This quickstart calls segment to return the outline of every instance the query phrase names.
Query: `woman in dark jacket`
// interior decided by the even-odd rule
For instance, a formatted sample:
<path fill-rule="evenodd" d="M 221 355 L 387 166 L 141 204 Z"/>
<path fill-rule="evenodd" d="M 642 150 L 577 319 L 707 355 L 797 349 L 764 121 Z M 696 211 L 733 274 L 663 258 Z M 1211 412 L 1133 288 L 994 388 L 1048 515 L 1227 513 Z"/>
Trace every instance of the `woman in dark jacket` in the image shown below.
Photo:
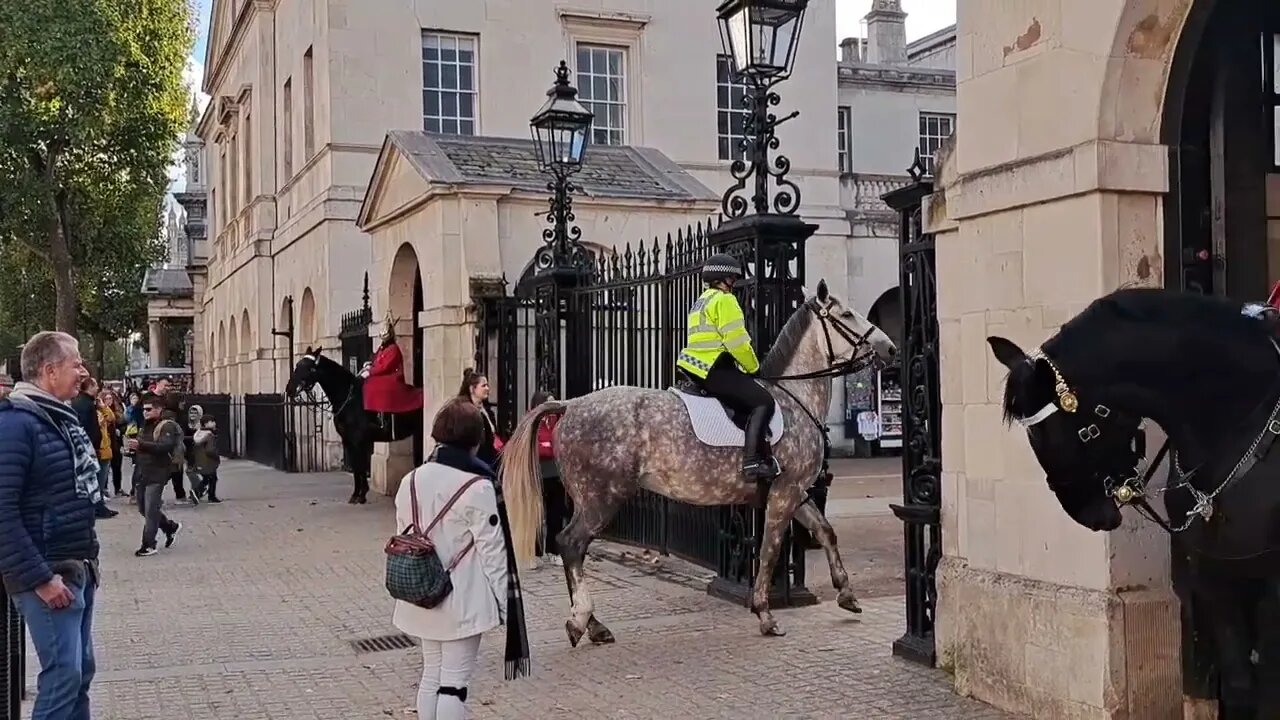
<path fill-rule="evenodd" d="M 458 396 L 466 399 L 481 410 L 481 414 L 485 422 L 484 436 L 475 456 L 497 471 L 502 440 L 496 434 L 496 422 L 488 403 L 490 388 L 489 382 L 486 376 L 468 367 L 464 374 Z"/>

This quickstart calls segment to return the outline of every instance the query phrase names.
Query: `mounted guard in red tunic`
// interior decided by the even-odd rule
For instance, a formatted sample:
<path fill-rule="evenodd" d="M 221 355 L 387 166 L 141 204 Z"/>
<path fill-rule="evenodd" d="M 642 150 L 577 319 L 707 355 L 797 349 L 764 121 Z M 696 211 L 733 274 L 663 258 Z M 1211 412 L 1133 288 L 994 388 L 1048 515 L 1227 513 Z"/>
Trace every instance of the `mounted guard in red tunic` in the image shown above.
<path fill-rule="evenodd" d="M 423 389 L 414 387 L 405 382 L 403 355 L 396 341 L 393 323 L 388 323 L 388 330 L 384 333 L 382 344 L 367 369 L 360 372 L 364 380 L 362 389 L 364 410 L 376 413 L 400 414 L 421 411 L 424 405 Z"/>

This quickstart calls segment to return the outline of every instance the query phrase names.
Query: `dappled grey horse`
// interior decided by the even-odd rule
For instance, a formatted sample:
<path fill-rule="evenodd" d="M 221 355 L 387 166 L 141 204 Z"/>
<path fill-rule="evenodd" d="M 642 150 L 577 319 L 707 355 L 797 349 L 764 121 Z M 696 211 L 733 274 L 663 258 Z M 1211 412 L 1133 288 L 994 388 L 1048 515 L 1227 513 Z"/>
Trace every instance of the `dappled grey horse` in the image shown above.
<path fill-rule="evenodd" d="M 501 476 L 517 556 L 523 564 L 531 560 L 544 517 L 535 430 L 545 416 L 563 415 L 555 430 L 554 441 L 564 487 L 573 502 L 573 518 L 558 536 L 573 610 L 565 627 L 574 646 L 586 632 L 594 643 L 613 642 L 612 634 L 594 615 L 594 604 L 585 582 L 583 562 L 588 545 L 609 523 L 622 505 L 644 488 L 678 501 L 699 505 L 755 504 L 761 489 L 741 476 L 742 434 L 716 400 L 668 391 L 615 385 L 570 401 L 545 402 L 524 416 L 504 450 Z M 838 552 L 835 535 L 828 521 L 806 496 L 823 463 L 824 425 L 831 401 L 831 377 L 872 361 L 888 361 L 897 352 L 892 341 L 879 329 L 829 294 L 825 282 L 790 317 L 763 363 L 760 374 L 777 403 L 771 443 L 784 472 L 768 484 L 765 527 L 750 608 L 758 616 L 762 635 L 784 635 L 768 606 L 768 587 L 786 528 L 794 517 L 818 539 L 826 553 L 839 606 L 854 613 L 861 611 Z"/>

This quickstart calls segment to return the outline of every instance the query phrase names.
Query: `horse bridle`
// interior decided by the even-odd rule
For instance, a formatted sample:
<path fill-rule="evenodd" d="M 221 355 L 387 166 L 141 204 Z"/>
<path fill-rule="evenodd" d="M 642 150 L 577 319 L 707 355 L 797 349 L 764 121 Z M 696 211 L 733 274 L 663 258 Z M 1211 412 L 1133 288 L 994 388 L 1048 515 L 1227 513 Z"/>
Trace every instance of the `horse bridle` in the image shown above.
<path fill-rule="evenodd" d="M 1145 420 L 1140 420 L 1128 441 L 1138 459 L 1130 473 L 1117 478 L 1105 470 L 1093 470 L 1095 476 L 1101 475 L 1104 492 L 1120 506 L 1131 505 L 1149 519 L 1172 533 L 1171 528 L 1148 503 L 1146 487 L 1170 447 L 1167 439 L 1152 463 L 1146 463 L 1146 443 Z M 1053 375 L 1055 402 L 1051 401 L 1034 414 L 1016 421 L 1028 431 L 1060 411 L 1075 415 L 1080 409 L 1079 396 L 1067 382 L 1059 367 L 1038 347 L 1025 355 L 1028 363 L 1044 362 Z M 1090 422 L 1077 428 L 1076 436 L 1081 444 L 1087 446 L 1102 439 L 1105 432 L 1098 422 Z M 1099 403 L 1093 409 L 1093 415 L 1105 426 L 1117 415 L 1106 405 Z"/>
<path fill-rule="evenodd" d="M 1145 421 L 1140 422 L 1131 442 L 1141 443 L 1142 450 L 1137 453 L 1141 460 L 1134 468 L 1134 474 L 1112 483 L 1110 475 L 1103 479 L 1105 492 L 1120 506 L 1133 505 L 1140 513 L 1172 535 L 1189 529 L 1197 517 L 1209 522 L 1215 511 L 1214 502 L 1220 494 L 1257 464 L 1280 436 L 1280 398 L 1273 408 L 1262 429 L 1230 472 L 1215 489 L 1207 493 L 1191 485 L 1189 480 L 1198 471 L 1200 465 L 1184 473 L 1179 464 L 1176 451 L 1171 453 L 1171 439 L 1166 438 L 1152 462 L 1145 463 Z M 1195 502 L 1181 524 L 1175 527 L 1170 521 L 1161 517 L 1149 503 L 1147 487 L 1166 454 L 1170 454 L 1175 476 L 1167 485 L 1163 492 L 1179 488 L 1187 490 Z M 1057 404 L 1051 402 L 1033 415 L 1018 421 L 1027 429 L 1047 419 L 1060 409 L 1071 414 L 1079 409 L 1078 397 L 1066 382 L 1060 370 L 1039 348 L 1027 354 L 1028 362 L 1044 361 L 1054 375 Z M 1102 430 L 1094 423 L 1079 429 L 1076 435 L 1083 444 L 1102 438 Z M 1111 409 L 1099 404 L 1094 413 L 1103 420 L 1111 416 Z M 1272 339 L 1273 346 L 1280 354 L 1280 346 Z M 1261 403 L 1270 402 L 1269 394 Z"/>
<path fill-rule="evenodd" d="M 840 377 L 857 372 L 877 362 L 878 358 L 874 352 L 866 353 L 862 358 L 858 357 L 858 350 L 870 345 L 869 338 L 878 328 L 873 325 L 863 333 L 859 333 L 840 322 L 830 313 L 829 306 L 818 306 L 819 301 L 816 297 L 804 303 L 804 307 L 816 316 L 822 329 L 826 347 L 828 367 L 821 370 L 791 375 L 762 376 L 758 379 L 770 381 L 797 380 Z M 832 331 L 851 345 L 853 352 L 849 360 L 840 360 L 835 352 L 832 337 Z"/>

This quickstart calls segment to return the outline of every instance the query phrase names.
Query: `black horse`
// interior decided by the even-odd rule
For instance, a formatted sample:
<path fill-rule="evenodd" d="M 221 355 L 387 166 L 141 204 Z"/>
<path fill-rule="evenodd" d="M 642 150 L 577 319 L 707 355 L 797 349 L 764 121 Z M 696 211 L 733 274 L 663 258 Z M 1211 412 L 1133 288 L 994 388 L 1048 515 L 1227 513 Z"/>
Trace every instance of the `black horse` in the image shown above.
<path fill-rule="evenodd" d="M 1243 315 L 1241 307 L 1224 299 L 1152 289 L 1124 289 L 1096 300 L 1037 350 L 1027 353 L 1005 338 L 987 338 L 995 357 L 1010 370 L 1004 396 L 1005 418 L 1025 426 L 1031 446 L 1064 510 L 1078 523 L 1097 532 L 1115 530 L 1122 522 L 1121 507 L 1129 504 L 1171 534 L 1174 552 L 1188 560 L 1188 587 L 1178 588 L 1196 619 L 1205 621 L 1216 661 L 1221 720 L 1268 720 L 1280 717 L 1280 452 L 1273 449 L 1280 432 L 1280 350 L 1275 317 Z M 1147 480 L 1143 417 L 1158 423 L 1168 436 L 1171 462 L 1163 515 L 1147 501 Z"/>
<path fill-rule="evenodd" d="M 291 399 L 319 385 L 333 408 L 335 427 L 341 439 L 354 476 L 354 490 L 348 502 L 354 504 L 366 504 L 369 487 L 370 469 L 374 443 L 398 441 L 413 437 L 417 434 L 422 421 L 420 413 L 388 414 L 368 412 L 364 408 L 362 390 L 363 380 L 354 375 L 340 364 L 324 356 L 320 349 L 308 348 L 295 366 L 286 386 L 286 393 Z"/>

